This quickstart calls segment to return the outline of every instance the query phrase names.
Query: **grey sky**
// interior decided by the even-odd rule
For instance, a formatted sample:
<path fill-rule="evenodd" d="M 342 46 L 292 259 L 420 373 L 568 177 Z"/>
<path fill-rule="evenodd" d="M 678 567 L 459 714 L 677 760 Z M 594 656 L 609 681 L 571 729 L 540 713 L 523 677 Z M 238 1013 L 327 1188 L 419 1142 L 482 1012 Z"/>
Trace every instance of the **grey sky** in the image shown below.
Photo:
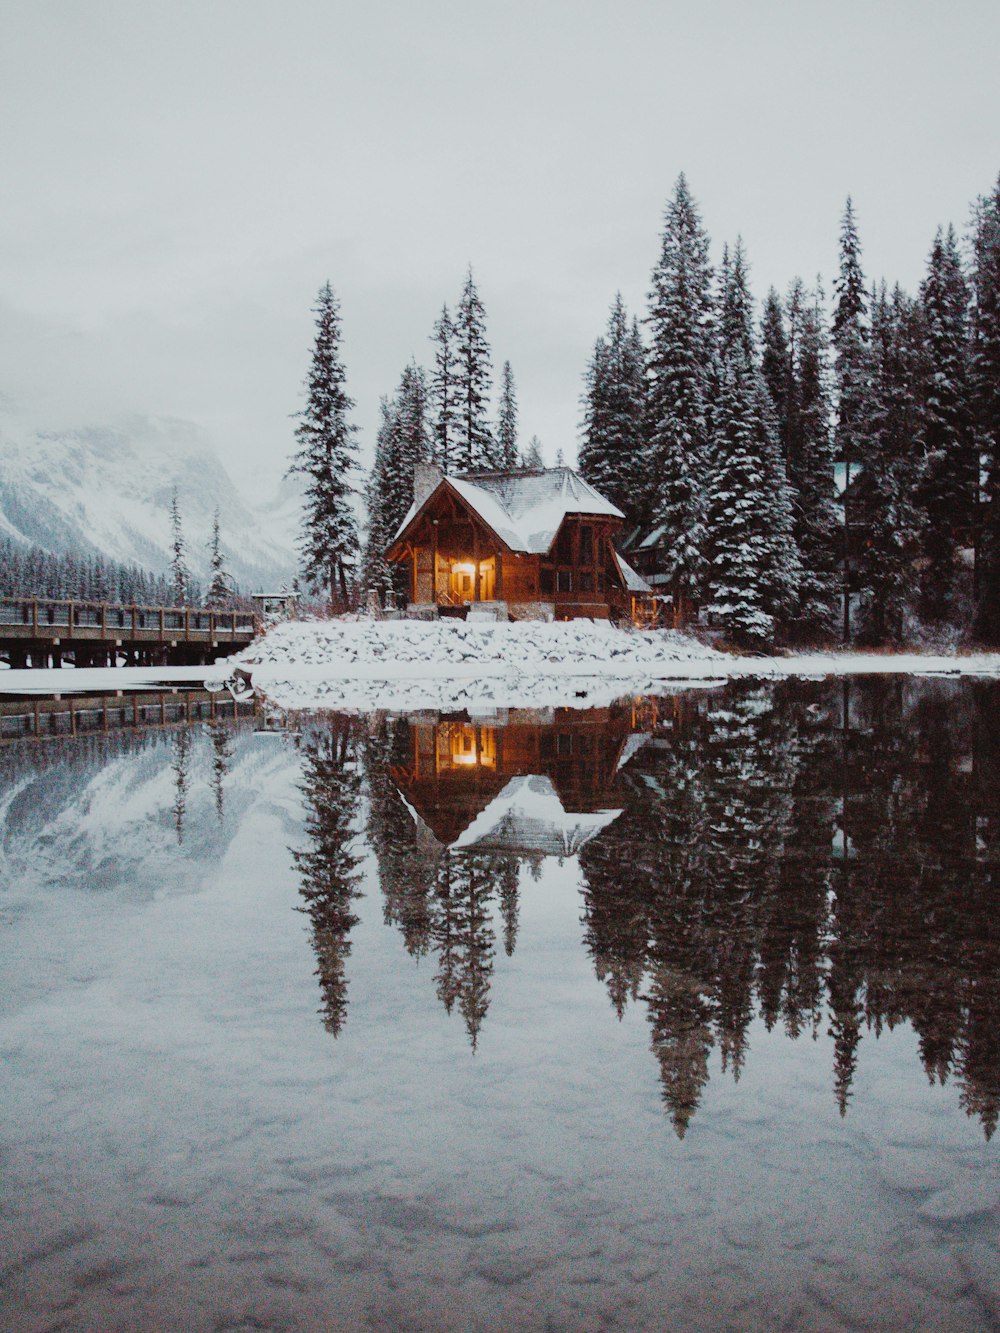
<path fill-rule="evenodd" d="M 430 326 L 443 300 L 454 301 L 470 261 L 486 305 L 495 360 L 511 359 L 520 392 L 523 434 L 539 433 L 549 456 L 574 449 L 582 369 L 617 287 L 641 314 L 667 196 L 678 171 L 686 170 L 716 248 L 743 233 L 756 296 L 796 275 L 832 277 L 843 197 L 855 196 L 867 273 L 917 285 L 937 223 L 965 224 L 971 199 L 992 186 L 1000 166 L 1000 6 L 993 0 L 889 3 L 723 0 L 542 0 L 487 5 L 436 0 L 196 0 L 0 0 L 0 390 L 32 425 L 97 424 L 134 410 L 197 420 L 253 488 L 270 488 L 284 468 L 312 334 L 310 303 L 328 276 L 342 299 L 349 380 L 368 456 L 379 394 L 392 390 L 408 357 L 428 359 Z"/>

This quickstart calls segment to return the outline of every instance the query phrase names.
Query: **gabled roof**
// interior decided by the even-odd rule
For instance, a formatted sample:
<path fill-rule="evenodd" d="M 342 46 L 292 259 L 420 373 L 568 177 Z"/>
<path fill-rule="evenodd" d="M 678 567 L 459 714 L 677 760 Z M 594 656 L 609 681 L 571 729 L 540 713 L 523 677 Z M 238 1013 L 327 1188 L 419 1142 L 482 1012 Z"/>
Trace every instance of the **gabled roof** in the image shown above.
<path fill-rule="evenodd" d="M 453 850 L 499 850 L 541 853 L 547 855 L 572 856 L 622 813 L 621 807 L 588 812 L 571 812 L 566 810 L 549 777 L 541 775 L 525 775 L 512 778 L 504 788 L 450 845 Z"/>
<path fill-rule="evenodd" d="M 413 504 L 393 538 L 393 544 L 401 539 L 416 517 L 444 487 L 449 486 L 512 551 L 533 554 L 548 552 L 566 515 L 602 516 L 624 518 L 622 512 L 570 468 L 558 467 L 530 472 L 483 473 L 444 477 L 420 505 Z"/>

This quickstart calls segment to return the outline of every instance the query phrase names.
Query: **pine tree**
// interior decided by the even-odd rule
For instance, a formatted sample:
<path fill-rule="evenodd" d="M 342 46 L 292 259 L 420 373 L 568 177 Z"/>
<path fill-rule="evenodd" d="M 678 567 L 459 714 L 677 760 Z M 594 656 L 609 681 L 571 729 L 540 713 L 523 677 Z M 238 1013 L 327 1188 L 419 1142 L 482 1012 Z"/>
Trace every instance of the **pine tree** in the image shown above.
<path fill-rule="evenodd" d="M 980 541 L 981 558 L 977 562 L 978 599 L 972 630 L 978 640 L 992 644 L 1000 644 L 1000 182 L 1000 177 L 992 194 L 979 200 L 976 209 L 974 234 L 972 378 L 977 448 L 987 467 L 984 529 Z"/>
<path fill-rule="evenodd" d="M 673 586 L 675 618 L 682 623 L 689 598 L 699 596 L 704 576 L 704 501 L 709 449 L 706 399 L 711 358 L 711 273 L 708 257 L 709 243 L 684 174 L 680 175 L 666 212 L 660 259 L 653 274 L 647 321 L 651 336 L 647 406 L 650 459 L 650 491 L 646 502 L 656 524 L 662 525 L 665 568 Z"/>
<path fill-rule="evenodd" d="M 513 470 L 517 467 L 518 410 L 513 375 L 509 360 L 504 362 L 501 380 L 501 390 L 496 435 L 497 462 L 499 467 L 507 471 Z"/>
<path fill-rule="evenodd" d="M 497 466 L 496 447 L 488 423 L 489 398 L 492 378 L 490 349 L 485 334 L 485 311 L 470 268 L 454 320 L 456 393 L 457 415 L 454 452 L 456 467 L 461 471 L 490 470 Z"/>
<path fill-rule="evenodd" d="M 870 366 L 865 285 L 861 262 L 861 251 L 851 198 L 848 197 L 841 225 L 839 273 L 835 285 L 836 296 L 832 326 L 832 338 L 835 351 L 836 399 L 835 447 L 838 459 L 843 463 L 845 471 L 844 500 L 843 631 L 845 641 L 850 639 L 850 556 L 853 500 L 852 491 L 856 465 L 863 464 L 869 412 Z"/>
<path fill-rule="evenodd" d="M 225 605 L 232 593 L 231 579 L 226 570 L 220 544 L 220 512 L 216 507 L 213 517 L 212 536 L 209 544 L 211 577 L 206 602 L 209 607 L 220 607 Z"/>
<path fill-rule="evenodd" d="M 795 382 L 793 368 L 793 353 L 786 327 L 786 319 L 781 300 L 773 286 L 768 293 L 761 321 L 761 370 L 773 404 L 778 441 L 790 475 L 792 471 L 790 455 L 790 440 L 795 408 Z"/>
<path fill-rule="evenodd" d="M 798 557 L 793 542 L 791 496 L 775 432 L 772 407 L 756 356 L 751 306 L 742 246 L 738 243 L 731 264 L 724 258 L 717 342 L 717 395 L 712 414 L 712 454 L 704 544 L 710 559 L 710 612 L 737 645 L 757 648 L 771 642 L 776 617 L 788 616 L 794 607 L 798 577 Z"/>
<path fill-rule="evenodd" d="M 533 435 L 530 439 L 522 460 L 522 468 L 527 471 L 534 471 L 543 469 L 545 465 L 541 449 L 541 443 L 537 435 Z"/>
<path fill-rule="evenodd" d="M 392 467 L 391 458 L 396 446 L 398 411 L 397 405 L 392 399 L 383 397 L 380 402 L 381 421 L 376 438 L 374 464 L 365 487 L 365 498 L 367 514 L 367 530 L 363 556 L 362 577 L 365 591 L 375 591 L 384 603 L 394 586 L 393 572 L 385 555 L 395 529 L 391 527 L 390 497 L 387 479 Z"/>
<path fill-rule="evenodd" d="M 583 430 L 579 453 L 580 473 L 624 512 L 630 523 L 645 525 L 650 517 L 646 503 L 648 484 L 645 451 L 645 358 L 637 322 L 630 325 L 620 292 L 612 306 L 606 335 L 598 339 L 585 379 Z"/>
<path fill-rule="evenodd" d="M 175 488 L 172 495 L 170 511 L 171 531 L 171 559 L 170 566 L 171 580 L 170 597 L 173 605 L 182 606 L 186 604 L 189 596 L 190 574 L 186 562 L 186 550 L 183 536 L 177 489 Z"/>
<path fill-rule="evenodd" d="M 954 230 L 950 226 L 945 234 L 939 228 L 929 258 L 928 274 L 920 290 L 926 360 L 923 378 L 924 470 L 919 499 L 925 516 L 921 544 L 926 566 L 923 582 L 923 611 L 932 621 L 944 618 L 954 595 L 958 550 L 971 533 L 978 477 L 969 392 L 968 288 L 963 273 Z"/>
<path fill-rule="evenodd" d="M 348 575 L 358 550 L 357 526 L 352 502 L 357 448 L 348 415 L 354 404 L 345 391 L 346 374 L 341 357 L 341 322 L 338 302 L 328 281 L 320 290 L 315 308 L 316 336 L 307 382 L 307 401 L 295 433 L 298 448 L 288 472 L 300 472 L 306 479 L 306 507 L 301 545 L 303 571 L 308 583 L 316 589 L 327 587 L 331 597 L 348 595 Z"/>
<path fill-rule="evenodd" d="M 432 451 L 434 459 L 445 473 L 454 472 L 458 422 L 458 387 L 456 367 L 455 329 L 446 303 L 434 326 L 431 340 L 434 345 L 434 364 L 430 380 L 429 395 L 432 412 Z"/>
<path fill-rule="evenodd" d="M 856 579 L 859 596 L 859 637 L 866 643 L 898 645 L 904 640 L 917 527 L 915 498 L 918 458 L 913 444 L 920 439 L 922 427 L 919 406 L 923 341 L 919 307 L 896 287 L 890 299 L 883 284 L 873 305 L 871 351 L 871 382 L 867 397 L 870 413 L 866 426 L 866 463 L 856 482 L 856 508 L 864 540 L 858 547 Z"/>
<path fill-rule="evenodd" d="M 794 498 L 794 535 L 800 562 L 799 605 L 795 624 L 801 637 L 825 639 L 835 633 L 840 576 L 839 569 L 842 537 L 835 498 L 834 449 L 830 421 L 828 353 L 820 287 L 809 297 L 799 281 L 794 282 L 789 299 L 790 349 L 792 371 L 788 402 L 787 467 Z"/>
<path fill-rule="evenodd" d="M 365 488 L 368 523 L 363 559 L 362 579 L 364 590 L 375 590 L 383 597 L 395 587 L 402 594 L 405 576 L 402 570 L 393 571 L 386 559 L 385 553 L 413 501 L 415 465 L 429 460 L 431 447 L 428 419 L 428 392 L 425 374 L 421 368 L 412 363 L 405 368 L 395 398 L 382 398 L 380 425 L 376 440 L 374 465 Z"/>

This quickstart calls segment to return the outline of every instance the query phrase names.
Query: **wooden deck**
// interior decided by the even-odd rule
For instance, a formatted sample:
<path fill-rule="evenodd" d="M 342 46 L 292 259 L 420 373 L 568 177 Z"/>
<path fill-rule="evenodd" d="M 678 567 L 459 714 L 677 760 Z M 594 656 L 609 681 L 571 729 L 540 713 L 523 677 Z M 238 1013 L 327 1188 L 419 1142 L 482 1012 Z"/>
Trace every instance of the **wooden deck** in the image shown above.
<path fill-rule="evenodd" d="M 0 699 L 0 745 L 23 740 L 43 740 L 229 720 L 254 719 L 254 701 L 232 700 L 228 695 L 197 691 L 166 691 L 104 695 L 83 695 L 60 698 Z"/>
<path fill-rule="evenodd" d="M 0 657 L 13 668 L 60 666 L 66 654 L 79 666 L 112 666 L 122 657 L 130 665 L 197 664 L 211 662 L 218 653 L 230 653 L 248 645 L 257 630 L 251 611 L 222 611 L 205 608 L 154 607 L 33 598 L 1 598 L 0 603 Z"/>

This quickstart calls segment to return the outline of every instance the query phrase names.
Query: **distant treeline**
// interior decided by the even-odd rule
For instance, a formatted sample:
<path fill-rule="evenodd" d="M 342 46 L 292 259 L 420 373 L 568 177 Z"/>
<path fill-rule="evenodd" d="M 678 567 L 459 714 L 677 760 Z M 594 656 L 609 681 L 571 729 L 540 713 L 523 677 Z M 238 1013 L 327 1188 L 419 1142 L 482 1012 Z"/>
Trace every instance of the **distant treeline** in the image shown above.
<path fill-rule="evenodd" d="M 165 576 L 153 574 L 133 564 L 127 565 L 110 560 L 103 556 L 82 556 L 71 553 L 55 555 L 36 546 L 26 547 L 16 545 L 8 538 L 0 538 L 0 597 L 32 597 L 157 606 L 174 604 L 171 580 Z M 202 604 L 202 588 L 197 582 L 190 582 L 187 593 L 187 604 L 195 606 Z"/>

